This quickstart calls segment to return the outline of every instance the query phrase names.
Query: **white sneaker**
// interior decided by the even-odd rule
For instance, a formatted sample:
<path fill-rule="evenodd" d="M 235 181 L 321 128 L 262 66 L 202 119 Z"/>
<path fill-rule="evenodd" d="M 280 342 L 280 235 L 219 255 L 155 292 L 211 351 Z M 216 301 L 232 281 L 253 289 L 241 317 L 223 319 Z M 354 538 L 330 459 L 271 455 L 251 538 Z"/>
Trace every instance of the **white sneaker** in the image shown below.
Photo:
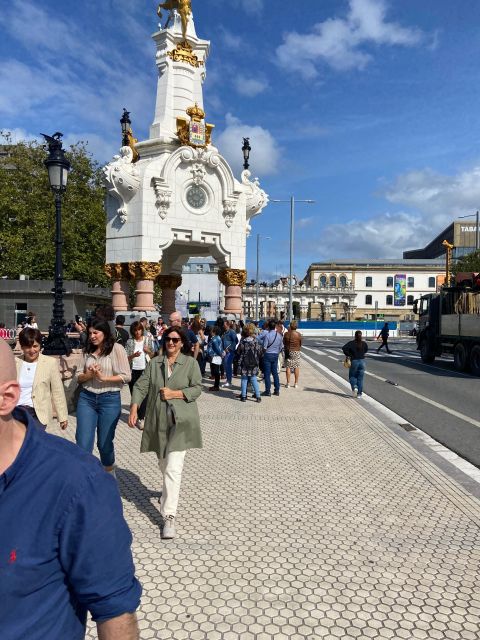
<path fill-rule="evenodd" d="M 356 386 L 353 391 L 353 397 L 357 398 L 358 396 L 358 389 Z"/>
<path fill-rule="evenodd" d="M 230 388 L 232 385 L 228 383 L 225 383 L 220 386 L 223 388 Z"/>
<path fill-rule="evenodd" d="M 286 389 L 289 389 L 290 387 L 289 383 L 288 385 L 287 383 L 285 386 Z"/>
<path fill-rule="evenodd" d="M 162 539 L 172 539 L 176 536 L 175 523 L 175 516 L 169 515 L 164 517 L 164 525 L 162 533 Z"/>
<path fill-rule="evenodd" d="M 143 429 L 144 431 L 144 419 L 140 420 L 139 418 L 136 423 L 136 428 L 142 431 Z"/>
<path fill-rule="evenodd" d="M 294 384 L 294 388 L 298 388 L 298 384 Z"/>

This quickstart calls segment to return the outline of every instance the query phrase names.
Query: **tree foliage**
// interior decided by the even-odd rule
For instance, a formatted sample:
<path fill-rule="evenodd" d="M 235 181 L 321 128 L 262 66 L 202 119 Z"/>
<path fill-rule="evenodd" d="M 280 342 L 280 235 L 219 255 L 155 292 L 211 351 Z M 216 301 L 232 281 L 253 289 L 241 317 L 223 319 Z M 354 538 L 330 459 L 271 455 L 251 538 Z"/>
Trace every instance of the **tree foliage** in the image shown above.
<path fill-rule="evenodd" d="M 6 153 L 0 157 L 0 275 L 15 279 L 21 274 L 26 274 L 32 279 L 53 279 L 55 259 L 55 215 L 54 196 L 49 186 L 48 173 L 44 164 L 47 154 L 45 147 L 37 142 L 21 142 L 11 145 L 9 135 L 1 132 L 4 143 L 2 150 Z M 84 143 L 80 142 L 69 148 L 66 155 L 71 164 L 67 188 L 62 200 L 63 262 L 65 279 L 84 281 L 91 285 L 107 285 L 108 281 L 103 269 L 105 261 L 105 232 L 104 193 L 101 168 L 88 152 Z"/>
<path fill-rule="evenodd" d="M 480 251 L 472 251 L 471 253 L 460 258 L 456 262 L 452 269 L 454 274 L 465 272 L 480 272 Z"/>

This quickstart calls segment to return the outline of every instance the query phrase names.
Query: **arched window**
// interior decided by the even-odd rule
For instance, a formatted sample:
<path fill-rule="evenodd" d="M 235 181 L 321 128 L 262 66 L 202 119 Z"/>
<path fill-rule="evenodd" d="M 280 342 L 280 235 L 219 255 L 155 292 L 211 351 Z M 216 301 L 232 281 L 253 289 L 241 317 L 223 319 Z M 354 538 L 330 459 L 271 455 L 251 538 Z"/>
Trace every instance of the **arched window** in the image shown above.
<path fill-rule="evenodd" d="M 326 275 L 322 275 L 319 281 L 320 287 L 326 287 L 327 283 L 327 279 Z"/>
<path fill-rule="evenodd" d="M 365 298 L 365 304 L 370 305 L 372 304 L 372 295 L 366 295 Z"/>
<path fill-rule="evenodd" d="M 329 281 L 331 287 L 336 287 L 337 285 L 337 279 L 335 275 L 331 275 Z"/>
<path fill-rule="evenodd" d="M 342 288 L 346 288 L 347 284 L 347 280 L 346 276 L 342 276 L 344 275 L 340 276 L 340 287 Z"/>

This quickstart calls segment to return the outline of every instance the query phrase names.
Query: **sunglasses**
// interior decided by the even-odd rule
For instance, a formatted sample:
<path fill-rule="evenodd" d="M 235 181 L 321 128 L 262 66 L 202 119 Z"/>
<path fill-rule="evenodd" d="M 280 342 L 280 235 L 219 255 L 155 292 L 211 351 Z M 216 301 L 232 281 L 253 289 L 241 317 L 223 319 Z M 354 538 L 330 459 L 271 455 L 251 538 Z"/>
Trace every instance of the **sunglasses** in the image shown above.
<path fill-rule="evenodd" d="M 174 342 L 172 343 L 176 344 L 182 339 L 178 338 L 174 338 L 166 337 L 165 340 L 167 342 Z"/>

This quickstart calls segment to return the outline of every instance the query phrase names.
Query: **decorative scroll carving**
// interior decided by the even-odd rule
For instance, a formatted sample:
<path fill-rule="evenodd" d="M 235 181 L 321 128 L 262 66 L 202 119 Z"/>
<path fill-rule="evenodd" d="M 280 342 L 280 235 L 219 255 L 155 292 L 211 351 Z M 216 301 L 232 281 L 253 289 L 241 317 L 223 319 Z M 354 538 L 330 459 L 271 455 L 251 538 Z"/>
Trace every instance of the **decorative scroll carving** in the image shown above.
<path fill-rule="evenodd" d="M 170 274 L 163 274 L 158 276 L 156 280 L 162 289 L 171 289 L 175 290 L 182 285 L 182 278 L 180 275 Z"/>
<path fill-rule="evenodd" d="M 114 281 L 129 280 L 130 276 L 127 263 L 111 263 L 104 266 L 104 270 L 108 278 Z"/>
<path fill-rule="evenodd" d="M 260 214 L 263 209 L 268 203 L 269 199 L 268 195 L 264 190 L 260 188 L 258 177 L 253 181 L 250 180 L 251 173 L 247 170 L 244 170 L 241 175 L 241 180 L 246 192 L 246 207 L 247 221 Z M 250 229 L 250 225 L 247 223 L 247 233 Z"/>
<path fill-rule="evenodd" d="M 192 182 L 197 185 L 199 185 L 203 183 L 206 175 L 206 171 L 204 167 L 201 162 L 196 162 L 190 171 L 192 175 Z"/>
<path fill-rule="evenodd" d="M 154 281 L 158 277 L 161 272 L 162 265 L 161 262 L 142 262 L 138 261 L 136 262 L 129 262 L 127 266 L 131 278 L 136 281 L 141 280 L 149 280 Z"/>
<path fill-rule="evenodd" d="M 152 185 L 153 185 L 156 197 L 155 205 L 158 211 L 159 216 L 163 220 L 166 218 L 171 202 L 172 191 L 166 188 L 165 184 L 163 180 L 158 178 L 152 178 Z"/>
<path fill-rule="evenodd" d="M 224 200 L 223 203 L 223 217 L 224 217 L 226 225 L 229 229 L 232 225 L 236 214 L 237 202 L 230 200 Z"/>
<path fill-rule="evenodd" d="M 172 60 L 174 62 L 183 62 L 188 64 L 193 67 L 198 68 L 204 66 L 204 62 L 198 58 L 198 56 L 193 52 L 193 48 L 188 42 L 184 41 L 185 42 L 178 43 L 175 49 L 168 51 L 167 54 Z"/>
<path fill-rule="evenodd" d="M 137 192 L 140 185 L 140 178 L 138 170 L 133 162 L 133 150 L 128 146 L 123 146 L 120 150 L 120 155 L 115 155 L 112 161 L 107 165 L 103 169 L 105 185 L 109 194 L 115 198 L 120 205 L 117 210 L 117 214 L 123 225 L 128 219 L 128 204 Z"/>
<path fill-rule="evenodd" d="M 246 283 L 247 278 L 247 274 L 246 270 L 226 268 L 223 268 L 218 271 L 218 278 L 221 283 L 225 286 L 237 286 L 244 287 Z"/>

